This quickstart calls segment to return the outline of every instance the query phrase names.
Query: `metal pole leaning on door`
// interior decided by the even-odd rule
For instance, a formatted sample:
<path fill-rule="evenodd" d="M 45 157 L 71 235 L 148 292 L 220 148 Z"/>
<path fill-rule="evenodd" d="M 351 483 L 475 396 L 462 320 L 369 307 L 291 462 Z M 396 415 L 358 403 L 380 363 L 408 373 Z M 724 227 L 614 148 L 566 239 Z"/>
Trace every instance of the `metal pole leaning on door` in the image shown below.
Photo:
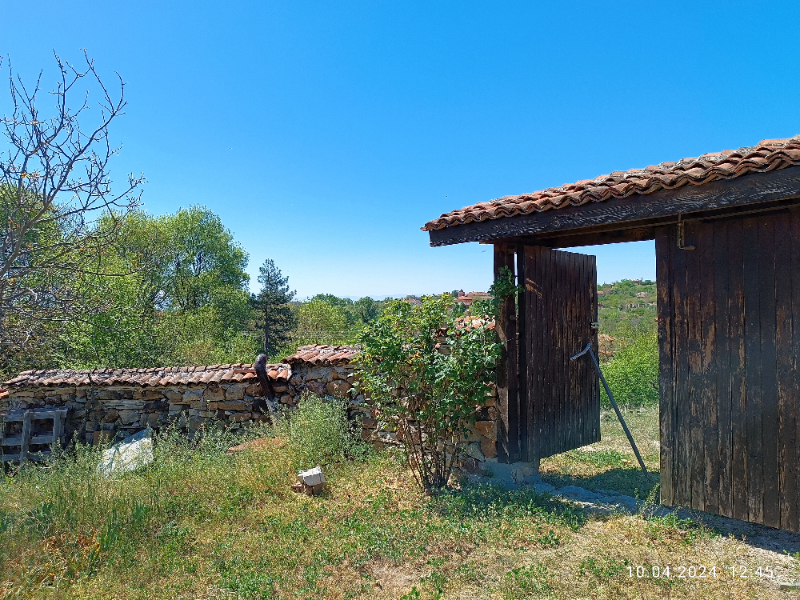
<path fill-rule="evenodd" d="M 649 476 L 642 458 L 630 432 L 618 407 L 600 368 L 598 361 L 592 349 L 591 343 L 588 343 L 586 347 L 580 352 L 570 358 L 571 362 L 587 353 L 589 354 L 606 392 L 615 411 L 643 472 L 646 477 Z"/>

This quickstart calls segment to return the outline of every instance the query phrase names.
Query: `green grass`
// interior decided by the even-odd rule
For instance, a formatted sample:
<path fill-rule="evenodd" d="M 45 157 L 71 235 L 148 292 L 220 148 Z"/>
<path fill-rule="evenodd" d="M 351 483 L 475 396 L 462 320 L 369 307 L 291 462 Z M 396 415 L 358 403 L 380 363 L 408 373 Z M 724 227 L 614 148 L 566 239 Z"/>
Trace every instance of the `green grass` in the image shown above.
<path fill-rule="evenodd" d="M 104 480 L 95 472 L 100 450 L 84 447 L 45 466 L 29 466 L 3 480 L 0 493 L 0 598 L 249 599 L 294 598 L 605 598 L 786 597 L 774 587 L 755 580 L 673 581 L 638 580 L 629 578 L 627 565 L 703 564 L 733 561 L 741 552 L 738 542 L 714 535 L 704 527 L 672 517 L 646 519 L 639 516 L 592 517 L 576 505 L 525 489 L 512 492 L 490 484 L 459 488 L 431 497 L 420 493 L 399 457 L 391 453 L 325 452 L 332 438 L 350 434 L 329 427 L 325 436 L 305 438 L 317 455 L 300 457 L 285 425 L 280 438 L 255 450 L 228 455 L 225 450 L 242 439 L 215 431 L 194 444 L 170 434 L 157 439 L 154 463 L 135 472 Z M 565 481 L 588 481 L 618 470 L 630 475 L 622 490 L 634 482 L 635 469 L 623 461 L 631 458 L 609 420 L 603 419 L 605 439 L 596 450 L 580 450 L 543 462 L 546 478 L 563 477 Z M 300 460 L 323 459 L 329 482 L 327 491 L 317 498 L 294 494 L 288 489 Z M 630 422 L 651 466 L 658 453 L 647 445 L 645 433 L 656 430 L 653 411 L 630 415 Z M 322 411 L 309 413 L 306 427 L 324 428 L 317 420 Z"/>
<path fill-rule="evenodd" d="M 644 500 L 657 491 L 659 466 L 658 421 L 658 408 L 653 406 L 621 411 L 651 477 L 645 478 L 616 414 L 610 410 L 604 410 L 601 414 L 601 442 L 544 459 L 540 468 L 545 481 L 557 487 L 568 485 L 577 485 L 593 491 L 600 490 L 612 490 Z"/>

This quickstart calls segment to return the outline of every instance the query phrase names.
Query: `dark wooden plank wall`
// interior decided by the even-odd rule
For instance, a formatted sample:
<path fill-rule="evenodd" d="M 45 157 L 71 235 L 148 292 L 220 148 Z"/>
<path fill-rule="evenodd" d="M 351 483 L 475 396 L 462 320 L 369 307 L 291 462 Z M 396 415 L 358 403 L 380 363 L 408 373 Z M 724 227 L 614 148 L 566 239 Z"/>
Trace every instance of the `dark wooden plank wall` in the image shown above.
<path fill-rule="evenodd" d="M 498 434 L 499 455 L 501 460 L 512 462 L 521 460 L 523 455 L 521 425 L 522 421 L 520 396 L 518 386 L 519 382 L 518 365 L 517 297 L 512 296 L 505 299 L 499 310 L 497 329 L 500 341 L 503 345 L 502 355 L 497 367 L 498 408 L 500 415 L 500 430 Z M 516 246 L 498 244 L 494 246 L 494 279 L 498 278 L 505 266 L 515 275 Z"/>
<path fill-rule="evenodd" d="M 524 343 L 520 343 L 520 359 L 527 357 L 520 368 L 521 380 L 520 391 L 527 400 L 527 460 L 535 462 L 542 458 L 599 441 L 599 382 L 589 356 L 570 362 L 570 356 L 581 351 L 590 340 L 597 353 L 597 330 L 591 327 L 597 319 L 596 269 L 594 256 L 551 250 L 543 247 L 525 246 L 521 251 L 523 258 L 521 269 L 525 290 L 520 312 L 524 317 Z"/>
<path fill-rule="evenodd" d="M 662 503 L 680 505 L 794 531 L 800 530 L 798 499 L 798 459 L 798 357 L 800 341 L 800 212 L 790 210 L 747 217 L 686 222 L 685 245 L 696 247 L 692 251 L 678 248 L 677 225 L 658 229 L 656 240 L 659 324 L 661 409 L 660 414 Z"/>

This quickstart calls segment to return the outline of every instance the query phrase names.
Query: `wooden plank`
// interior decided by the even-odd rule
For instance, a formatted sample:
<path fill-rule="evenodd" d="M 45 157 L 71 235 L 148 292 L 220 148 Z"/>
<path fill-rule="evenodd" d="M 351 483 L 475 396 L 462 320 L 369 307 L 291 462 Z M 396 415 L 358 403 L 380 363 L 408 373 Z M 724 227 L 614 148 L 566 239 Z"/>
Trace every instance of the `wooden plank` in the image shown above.
<path fill-rule="evenodd" d="M 586 413 L 589 421 L 589 434 L 586 438 L 591 443 L 600 442 L 600 378 L 590 364 L 584 363 L 584 379 L 581 380 L 581 384 L 587 391 L 586 397 L 591 409 Z M 600 356 L 600 346 L 597 329 L 592 329 L 592 323 L 598 323 L 597 308 L 597 256 L 588 256 L 584 264 L 586 281 L 589 288 L 589 296 L 588 300 L 590 317 L 588 322 L 584 319 L 584 331 L 588 332 L 592 342 L 592 348 L 596 356 Z"/>
<path fill-rule="evenodd" d="M 731 447 L 732 501 L 734 519 L 749 520 L 748 486 L 749 486 L 747 449 L 748 445 L 747 406 L 745 327 L 745 297 L 744 220 L 739 219 L 728 223 L 728 243 L 727 247 L 729 271 L 728 276 L 729 287 L 727 308 L 729 333 L 729 350 L 728 359 L 731 393 Z"/>
<path fill-rule="evenodd" d="M 569 296 L 571 300 L 568 305 L 569 312 L 567 318 L 570 324 L 567 333 L 567 341 L 565 350 L 566 370 L 568 382 L 567 388 L 568 400 L 565 418 L 569 426 L 570 434 L 569 446 L 576 447 L 587 437 L 583 433 L 584 424 L 587 420 L 581 396 L 581 382 L 578 369 L 581 361 L 569 361 L 570 357 L 582 349 L 583 330 L 580 326 L 586 295 L 589 291 L 586 286 L 584 270 L 585 262 L 580 256 L 573 255 L 570 276 L 570 287 Z"/>
<path fill-rule="evenodd" d="M 2 421 L 7 423 L 16 422 L 22 422 L 24 418 L 24 411 L 15 411 L 13 412 L 9 412 L 2 415 Z"/>
<path fill-rule="evenodd" d="M 580 405 L 572 391 L 571 378 L 572 373 L 570 357 L 576 352 L 576 344 L 574 340 L 582 334 L 581 321 L 578 311 L 582 303 L 581 292 L 589 292 L 585 288 L 581 290 L 580 280 L 581 268 L 584 257 L 578 254 L 562 252 L 565 256 L 564 283 L 565 296 L 562 311 L 564 324 L 562 328 L 563 332 L 563 343 L 560 354 L 563 367 L 562 373 L 564 380 L 562 384 L 564 398 L 561 409 L 560 419 L 563 426 L 569 430 L 569 436 L 564 438 L 564 447 L 570 449 L 582 446 L 584 441 L 574 428 L 580 418 L 582 411 Z"/>
<path fill-rule="evenodd" d="M 794 510 L 797 515 L 796 520 L 800 521 L 800 466 L 800 413 L 800 393 L 797 388 L 797 382 L 800 375 L 800 211 L 793 211 L 790 216 L 791 228 L 791 271 L 792 337 L 791 341 L 792 347 L 791 351 L 793 375 L 791 380 L 793 384 L 792 408 L 795 413 L 795 428 L 794 433 L 796 442 L 793 463 L 797 473 L 795 481 L 796 494 L 794 498 Z M 800 530 L 800 523 L 798 524 L 794 531 Z M 787 460 L 791 461 L 791 455 Z"/>
<path fill-rule="evenodd" d="M 550 251 L 541 248 L 539 256 L 544 270 L 543 282 L 544 294 L 544 300 L 541 304 L 541 318 L 543 322 L 548 324 L 542 328 L 547 332 L 547 336 L 542 341 L 545 368 L 543 370 L 544 388 L 540 391 L 544 393 L 542 426 L 544 437 L 546 441 L 544 448 L 547 456 L 553 455 L 558 444 L 557 436 L 554 430 L 555 420 L 554 414 L 557 404 L 557 385 L 558 375 L 557 368 L 558 324 L 554 323 L 558 291 L 557 282 L 558 267 L 557 256 L 550 255 Z"/>
<path fill-rule="evenodd" d="M 65 419 L 70 409 L 62 408 L 57 409 L 42 409 L 20 410 L 10 411 L 4 414 L 0 414 L 0 420 L 7 422 L 22 422 L 26 413 L 32 413 L 32 420 L 41 420 L 53 418 L 57 416 Z"/>
<path fill-rule="evenodd" d="M 29 446 L 29 441 L 31 434 L 31 430 L 32 412 L 26 412 L 23 417 L 23 421 L 20 449 L 20 461 L 23 462 L 26 460 Z"/>
<path fill-rule="evenodd" d="M 676 505 L 691 506 L 691 471 L 690 436 L 691 418 L 688 381 L 689 377 L 689 360 L 686 286 L 687 282 L 687 252 L 673 247 L 673 280 L 673 289 L 672 293 L 674 306 L 676 383 L 674 396 L 676 421 L 674 443 L 676 447 L 675 460 L 673 464 L 674 478 L 674 496 Z M 676 244 L 677 234 L 671 243 Z"/>
<path fill-rule="evenodd" d="M 551 367 L 550 372 L 551 380 L 549 422 L 549 430 L 551 443 L 550 448 L 551 455 L 560 452 L 565 443 L 564 439 L 559 430 L 559 412 L 564 400 L 561 385 L 564 366 L 561 359 L 564 344 L 563 335 L 562 302 L 565 296 L 563 285 L 564 268 L 561 252 L 557 251 L 550 251 L 554 253 L 552 265 L 551 282 L 553 293 L 548 311 L 550 318 L 560 320 L 551 327 L 555 338 L 549 345 L 551 358 L 550 363 Z"/>
<path fill-rule="evenodd" d="M 563 232 L 544 233 L 527 236 L 519 236 L 514 239 L 527 244 L 542 246 L 554 249 L 584 246 L 589 246 L 652 240 L 655 234 L 656 225 L 647 224 L 640 227 L 616 224 L 611 224 L 607 226 L 596 226 L 586 230 L 570 230 Z M 664 221 L 663 217 L 658 221 Z"/>
<path fill-rule="evenodd" d="M 728 222 L 715 223 L 713 258 L 716 352 L 716 365 L 717 431 L 716 445 L 719 464 L 718 489 L 717 493 L 719 514 L 729 517 L 733 517 L 731 455 L 732 438 L 731 433 L 731 393 L 730 370 L 730 332 L 728 311 L 729 285 Z"/>
<path fill-rule="evenodd" d="M 596 283 L 593 278 L 595 256 L 581 256 L 578 272 L 579 282 L 575 292 L 578 308 L 574 326 L 579 332 L 571 349 L 570 355 L 583 350 L 587 343 L 591 343 L 595 356 L 600 357 L 596 343 L 596 333 L 591 327 L 591 323 L 596 320 L 593 299 L 596 292 Z M 595 419 L 596 409 L 594 368 L 591 361 L 584 358 L 579 359 L 582 367 L 580 383 L 581 395 L 581 411 L 587 425 L 581 435 L 580 444 L 584 445 L 598 441 Z"/>
<path fill-rule="evenodd" d="M 534 419 L 538 433 L 537 448 L 537 457 L 542 458 L 550 455 L 549 444 L 551 440 L 547 427 L 548 422 L 547 415 L 549 407 L 550 382 L 550 358 L 549 353 L 551 337 L 549 319 L 547 313 L 547 309 L 551 293 L 549 278 L 551 274 L 551 263 L 545 259 L 545 253 L 543 249 L 534 246 L 536 280 L 542 295 L 534 298 L 536 307 L 535 316 L 536 321 L 530 325 L 532 331 L 536 336 L 536 343 L 540 359 L 537 371 L 537 386 L 535 393 L 536 411 L 534 415 Z M 535 322 L 537 329 L 532 329 Z"/>
<path fill-rule="evenodd" d="M 570 301 L 567 278 L 569 263 L 569 254 L 561 251 L 551 251 L 556 254 L 554 263 L 555 269 L 553 274 L 554 296 L 550 311 L 551 315 L 557 320 L 555 324 L 556 343 L 550 346 L 553 350 L 552 371 L 553 375 L 551 421 L 550 431 L 553 442 L 551 449 L 552 453 L 563 452 L 562 448 L 568 447 L 570 441 L 563 434 L 562 412 L 565 407 L 568 397 L 565 393 L 564 386 L 564 378 L 568 359 L 564 358 L 566 342 L 565 337 L 566 327 L 573 324 L 566 322 L 565 308 Z"/>
<path fill-rule="evenodd" d="M 780 527 L 780 495 L 778 455 L 778 411 L 776 321 L 776 302 L 775 291 L 776 281 L 774 216 L 764 216 L 758 218 L 759 260 L 759 302 L 761 373 L 762 416 L 763 488 L 763 498 L 764 524 L 773 527 Z"/>
<path fill-rule="evenodd" d="M 561 441 L 563 446 L 569 448 L 578 440 L 571 435 L 569 426 L 571 409 L 571 397 L 569 391 L 569 359 L 567 353 L 570 331 L 574 326 L 574 320 L 570 313 L 575 304 L 573 279 L 574 279 L 575 260 L 571 253 L 557 251 L 563 263 L 558 271 L 558 289 L 562 291 L 562 295 L 557 306 L 557 312 L 561 318 L 558 326 L 560 342 L 557 350 L 560 365 L 558 387 L 560 399 L 555 412 L 555 433 Z"/>
<path fill-rule="evenodd" d="M 52 444 L 55 439 L 52 433 L 50 434 L 42 434 L 28 437 L 28 446 L 35 445 Z M 17 435 L 19 436 L 7 437 L 3 441 L 2 446 L 7 447 L 20 447 L 23 445 L 24 437 L 23 435 Z"/>
<path fill-rule="evenodd" d="M 719 400 L 717 393 L 717 373 L 716 296 L 716 273 L 714 259 L 714 251 L 717 241 L 715 236 L 717 223 L 700 223 L 698 228 L 697 251 L 700 270 L 700 311 L 701 329 L 702 385 L 699 395 L 702 409 L 697 416 L 703 420 L 701 425 L 704 459 L 702 464 L 704 496 L 704 510 L 715 513 L 719 512 L 719 493 L 720 459 L 718 444 L 718 422 L 717 407 Z"/>
<path fill-rule="evenodd" d="M 792 282 L 795 275 L 792 271 L 792 214 L 787 218 L 774 219 L 775 235 L 775 266 L 776 270 L 775 289 L 776 343 L 777 348 L 776 367 L 777 407 L 778 416 L 777 455 L 779 474 L 779 482 L 780 528 L 795 531 L 799 529 L 797 506 L 797 464 L 795 455 L 796 439 L 796 412 L 795 395 L 796 381 L 795 358 L 793 352 Z"/>
<path fill-rule="evenodd" d="M 538 257 L 543 270 L 542 282 L 543 294 L 543 300 L 540 304 L 540 317 L 542 324 L 542 330 L 547 331 L 547 335 L 542 340 L 543 370 L 543 387 L 538 391 L 542 396 L 542 417 L 541 424 L 544 443 L 542 447 L 544 451 L 540 456 L 552 456 L 555 452 L 554 448 L 557 444 L 556 434 L 553 430 L 553 413 L 555 408 L 557 363 L 555 356 L 558 343 L 557 330 L 553 321 L 553 310 L 557 301 L 556 292 L 557 288 L 556 283 L 557 268 L 556 259 L 544 249 L 538 248 Z"/>
<path fill-rule="evenodd" d="M 510 217 L 452 226 L 439 230 L 429 232 L 430 246 L 442 246 L 465 242 L 488 241 L 554 231 L 567 231 L 571 229 L 605 226 L 611 223 L 626 223 L 658 217 L 666 217 L 689 212 L 710 210 L 733 206 L 751 206 L 800 196 L 800 165 L 764 173 L 755 173 L 733 179 L 713 182 L 698 186 L 689 185 L 671 190 L 664 190 L 648 195 L 633 195 L 627 198 L 598 202 L 515 217 Z"/>
<path fill-rule="evenodd" d="M 497 398 L 500 423 L 498 450 L 501 460 L 512 462 L 520 460 L 519 418 L 518 373 L 516 299 L 512 296 L 504 300 L 499 310 L 497 332 L 502 346 L 502 353 L 497 368 Z M 514 260 L 515 256 L 514 249 L 506 245 L 494 245 L 494 278 L 499 279 L 502 268 L 507 267 L 513 274 L 515 270 Z"/>
<path fill-rule="evenodd" d="M 659 356 L 659 420 L 660 442 L 660 484 L 661 503 L 670 506 L 675 504 L 673 488 L 673 472 L 676 429 L 675 424 L 674 379 L 673 326 L 674 320 L 672 296 L 672 251 L 676 234 L 674 226 L 658 228 L 656 235 L 656 272 Z"/>
<path fill-rule="evenodd" d="M 588 314 L 587 307 L 592 292 L 589 281 L 589 264 L 584 256 L 582 260 L 576 260 L 573 295 L 574 300 L 571 321 L 574 325 L 574 330 L 570 342 L 569 355 L 571 356 L 582 350 L 587 342 L 585 320 L 592 317 Z M 570 362 L 572 379 L 571 392 L 573 396 L 572 409 L 575 418 L 573 446 L 591 439 L 591 422 L 592 412 L 586 410 L 590 396 L 587 389 L 587 381 L 585 368 L 587 361 L 580 359 Z"/>
<path fill-rule="evenodd" d="M 541 293 L 535 286 L 539 285 L 533 280 L 539 278 L 534 270 L 536 265 L 531 256 L 531 248 L 525 246 L 522 251 L 521 257 L 523 262 L 524 284 L 525 291 L 522 304 L 525 308 L 525 322 L 520 321 L 520 334 L 524 340 L 520 346 L 525 348 L 527 359 L 520 363 L 520 376 L 525 382 L 525 395 L 524 414 L 520 417 L 526 426 L 527 436 L 525 441 L 527 452 L 525 460 L 533 461 L 537 451 L 539 432 L 535 431 L 536 422 L 533 417 L 537 400 L 534 396 L 540 363 L 539 349 L 536 344 L 537 338 L 534 330 L 537 319 L 534 293 Z"/>
<path fill-rule="evenodd" d="M 757 218 L 745 219 L 743 226 L 744 264 L 745 355 L 747 446 L 747 461 L 748 483 L 747 492 L 750 521 L 761 523 L 764 517 L 763 493 L 764 489 L 762 437 L 762 422 L 763 413 L 761 369 L 761 325 L 759 299 L 759 288 L 761 281 L 759 270 L 761 249 L 759 245 L 758 227 L 759 223 Z"/>
<path fill-rule="evenodd" d="M 548 387 L 549 365 L 548 346 L 546 342 L 550 339 L 549 322 L 546 315 L 546 307 L 550 292 L 547 278 L 549 274 L 548 265 L 544 259 L 542 248 L 532 247 L 532 263 L 530 270 L 536 283 L 538 294 L 532 296 L 533 306 L 529 326 L 537 352 L 536 381 L 530 392 L 535 411 L 531 415 L 532 424 L 536 431 L 536 439 L 537 457 L 542 458 L 549 456 L 548 448 L 549 438 L 546 430 L 549 388 Z"/>
<path fill-rule="evenodd" d="M 52 435 L 54 444 L 57 440 L 60 446 L 61 442 L 62 442 L 61 438 L 63 431 L 63 426 L 64 422 L 62 417 L 60 415 L 53 418 L 53 433 Z"/>
<path fill-rule="evenodd" d="M 557 251 L 546 251 L 555 253 L 546 263 L 548 271 L 548 288 L 549 296 L 545 308 L 550 330 L 553 336 L 545 346 L 547 350 L 548 358 L 547 363 L 550 367 L 546 369 L 548 399 L 546 416 L 548 444 L 548 456 L 559 452 L 563 441 L 556 429 L 557 425 L 557 413 L 561 399 L 559 394 L 560 368 L 560 347 L 563 343 L 560 330 L 561 323 L 555 322 L 558 318 L 559 306 L 559 298 L 561 294 L 560 283 L 560 277 L 562 270 Z"/>
<path fill-rule="evenodd" d="M 686 257 L 686 308 L 688 364 L 687 402 L 690 443 L 688 464 L 690 471 L 690 506 L 695 509 L 705 510 L 705 479 L 703 473 L 704 462 L 703 425 L 702 421 L 703 405 L 701 396 L 704 384 L 702 368 L 702 319 L 700 297 L 701 291 L 700 250 L 682 250 Z M 697 247 L 700 243 L 698 232 L 701 228 L 699 223 L 685 225 L 685 244 Z"/>
<path fill-rule="evenodd" d="M 527 382 L 528 374 L 528 341 L 526 317 L 527 305 L 527 295 L 524 290 L 526 280 L 524 267 L 526 262 L 524 246 L 520 245 L 516 247 L 517 269 L 517 278 L 523 289 L 519 294 L 517 305 L 518 305 L 517 327 L 518 335 L 518 397 L 520 398 L 518 424 L 519 422 L 520 455 L 531 461 L 530 444 L 527 420 L 527 411 L 530 401 Z"/>

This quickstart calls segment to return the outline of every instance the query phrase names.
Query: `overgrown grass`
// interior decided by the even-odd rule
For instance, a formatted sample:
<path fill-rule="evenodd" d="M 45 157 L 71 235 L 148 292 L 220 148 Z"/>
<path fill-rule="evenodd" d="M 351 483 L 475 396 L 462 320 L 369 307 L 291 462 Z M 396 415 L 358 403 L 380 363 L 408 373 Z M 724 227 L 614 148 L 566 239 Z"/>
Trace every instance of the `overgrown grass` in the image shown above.
<path fill-rule="evenodd" d="M 756 580 L 637 579 L 628 575 L 627 566 L 710 564 L 741 559 L 739 546 L 696 525 L 673 517 L 644 519 L 638 516 L 594 517 L 572 504 L 526 489 L 511 492 L 493 485 L 476 485 L 430 497 L 421 494 L 401 460 L 390 453 L 360 453 L 341 450 L 356 447 L 349 431 L 323 418 L 326 408 L 308 403 L 304 423 L 279 425 L 280 439 L 252 450 L 229 454 L 225 450 L 243 437 L 213 431 L 194 443 L 169 432 L 158 438 L 152 465 L 105 480 L 96 473 L 99 449 L 82 447 L 47 466 L 27 466 L 0 484 L 0 598 L 122 598 L 126 599 L 195 598 L 269 599 L 274 598 L 611 598 L 784 597 L 775 587 Z M 308 461 L 325 463 L 329 486 L 323 496 L 309 497 L 289 492 L 296 467 Z M 572 461 L 598 473 L 619 467 L 624 451 L 611 437 L 600 452 L 585 451 Z M 327 454 L 331 442 L 340 449 Z"/>
<path fill-rule="evenodd" d="M 298 409 L 284 412 L 282 419 L 271 428 L 271 434 L 286 439 L 293 466 L 297 469 L 307 469 L 317 465 L 325 466 L 355 458 L 364 458 L 370 447 L 360 439 L 360 429 L 352 422 L 348 420 L 345 400 L 332 398 L 324 399 L 309 392 L 304 392 L 300 399 Z"/>

